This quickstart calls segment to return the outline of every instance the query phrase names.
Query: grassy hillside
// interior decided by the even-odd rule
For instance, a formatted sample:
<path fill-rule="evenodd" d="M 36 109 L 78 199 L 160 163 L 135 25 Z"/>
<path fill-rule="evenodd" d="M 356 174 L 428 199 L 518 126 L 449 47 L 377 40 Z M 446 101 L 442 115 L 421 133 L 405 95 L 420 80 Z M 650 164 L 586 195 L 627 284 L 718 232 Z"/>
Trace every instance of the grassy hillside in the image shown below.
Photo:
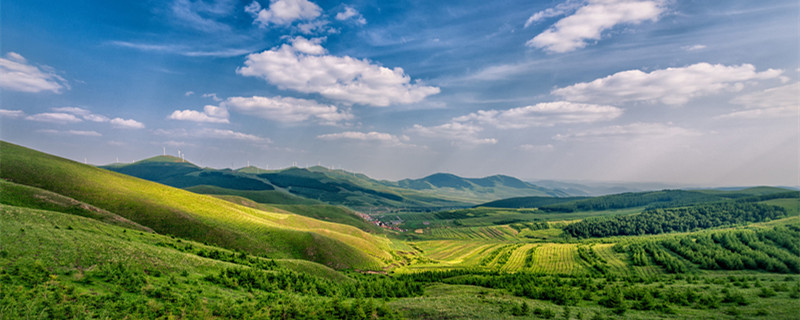
<path fill-rule="evenodd" d="M 247 198 L 233 195 L 215 195 L 215 197 L 241 205 L 261 210 L 282 213 L 296 214 L 324 221 L 333 222 L 352 226 L 368 232 L 378 234 L 382 233 L 382 229 L 375 225 L 366 221 L 351 210 L 344 207 L 321 204 L 305 205 L 307 204 L 268 204 L 256 202 Z"/>
<path fill-rule="evenodd" d="M 270 314 L 272 318 L 324 317 L 337 314 L 337 318 L 352 318 L 360 314 L 374 314 L 383 318 L 397 318 L 397 312 L 384 307 L 382 301 L 391 297 L 414 296 L 421 294 L 421 287 L 380 276 L 346 275 L 319 264 L 300 260 L 271 260 L 181 239 L 119 227 L 78 216 L 56 212 L 0 205 L 0 319 L 145 318 L 159 319 L 186 318 L 198 319 L 217 318 L 263 318 Z"/>
<path fill-rule="evenodd" d="M 3 141 L 0 145 L 0 177 L 15 183 L 43 189 L 63 195 L 119 215 L 163 234 L 170 234 L 256 254 L 278 258 L 295 258 L 311 260 L 336 268 L 379 268 L 392 258 L 387 251 L 388 240 L 378 238 L 353 227 L 325 222 L 296 215 L 267 212 L 241 206 L 216 198 L 205 196 L 85 165 L 11 144 Z"/>
<path fill-rule="evenodd" d="M 199 185 L 185 188 L 184 189 L 195 193 L 213 195 L 224 195 L 237 196 L 249 199 L 256 202 L 267 204 L 320 204 L 321 202 L 314 200 L 297 196 L 284 191 L 276 190 L 243 190 L 223 188 L 222 187 L 206 185 Z"/>
<path fill-rule="evenodd" d="M 33 187 L 17 184 L 0 179 L 0 203 L 13 206 L 47 210 L 61 212 L 90 218 L 110 224 L 147 232 L 153 232 L 153 230 L 113 213 L 59 194 Z"/>

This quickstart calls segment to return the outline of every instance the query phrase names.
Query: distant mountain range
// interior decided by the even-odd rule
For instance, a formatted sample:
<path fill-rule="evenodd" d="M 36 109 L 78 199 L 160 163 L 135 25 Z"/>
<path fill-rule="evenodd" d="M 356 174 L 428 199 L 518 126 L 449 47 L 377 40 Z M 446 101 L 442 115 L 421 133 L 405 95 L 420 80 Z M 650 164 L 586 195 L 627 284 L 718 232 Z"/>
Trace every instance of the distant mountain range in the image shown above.
<path fill-rule="evenodd" d="M 179 158 L 170 156 L 157 156 L 129 164 L 110 164 L 101 168 L 200 193 L 242 196 L 258 202 L 284 204 L 303 204 L 324 203 L 354 207 L 432 208 L 469 206 L 488 201 L 512 197 L 529 196 L 558 197 L 569 196 L 567 192 L 535 185 L 510 176 L 498 175 L 481 178 L 465 178 L 445 173 L 438 173 L 419 179 L 406 179 L 399 181 L 375 180 L 365 175 L 339 170 L 333 170 L 318 166 L 303 168 L 294 167 L 280 170 L 267 170 L 251 166 L 234 170 L 203 168 Z"/>

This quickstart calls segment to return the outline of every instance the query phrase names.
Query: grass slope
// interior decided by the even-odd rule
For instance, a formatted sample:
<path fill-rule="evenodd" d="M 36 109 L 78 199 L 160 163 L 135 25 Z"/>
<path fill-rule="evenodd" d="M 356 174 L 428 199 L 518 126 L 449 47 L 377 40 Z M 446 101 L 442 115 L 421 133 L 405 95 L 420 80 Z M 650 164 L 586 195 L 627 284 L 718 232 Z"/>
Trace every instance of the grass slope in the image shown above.
<path fill-rule="evenodd" d="M 0 179 L 0 203 L 14 206 L 54 211 L 87 217 L 110 224 L 124 227 L 140 231 L 153 232 L 150 228 L 140 225 L 116 214 L 59 194 L 33 187 L 17 184 Z"/>
<path fill-rule="evenodd" d="M 355 268 L 370 269 L 379 268 L 392 258 L 387 251 L 388 240 L 376 237 L 353 227 L 330 223 L 296 215 L 267 212 L 241 206 L 213 197 L 201 195 L 89 166 L 8 143 L 2 142 L 0 146 L 0 177 L 15 183 L 36 187 L 67 196 L 117 214 L 158 232 L 206 242 L 228 248 L 243 250 L 258 255 L 266 255 L 276 258 L 293 258 L 311 260 L 336 268 Z"/>
<path fill-rule="evenodd" d="M 216 195 L 224 195 L 237 196 L 249 199 L 256 202 L 267 204 L 319 204 L 319 201 L 314 200 L 293 195 L 287 192 L 276 190 L 242 190 L 223 188 L 218 186 L 202 185 L 187 187 L 185 190 L 201 194 Z"/>
<path fill-rule="evenodd" d="M 215 195 L 215 197 L 244 206 L 266 211 L 284 213 L 296 214 L 320 220 L 350 225 L 365 231 L 373 233 L 382 233 L 382 229 L 375 225 L 366 221 L 357 215 L 351 210 L 344 207 L 321 204 L 306 205 L 304 204 L 268 204 L 256 202 L 247 198 L 233 195 Z"/>

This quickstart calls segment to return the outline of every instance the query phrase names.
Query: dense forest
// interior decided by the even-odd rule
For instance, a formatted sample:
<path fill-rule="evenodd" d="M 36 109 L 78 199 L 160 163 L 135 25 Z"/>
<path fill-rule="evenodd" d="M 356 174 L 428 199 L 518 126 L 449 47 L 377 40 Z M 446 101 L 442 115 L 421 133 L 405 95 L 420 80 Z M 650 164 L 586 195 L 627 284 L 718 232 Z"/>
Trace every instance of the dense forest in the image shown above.
<path fill-rule="evenodd" d="M 568 225 L 563 229 L 566 234 L 578 238 L 601 237 L 629 235 L 657 234 L 671 232 L 686 232 L 701 229 L 751 222 L 758 222 L 776 219 L 787 215 L 786 210 L 781 207 L 754 203 L 740 202 L 725 202 L 721 203 L 709 204 L 683 208 L 655 209 L 649 209 L 637 215 L 598 218 L 588 219 Z"/>

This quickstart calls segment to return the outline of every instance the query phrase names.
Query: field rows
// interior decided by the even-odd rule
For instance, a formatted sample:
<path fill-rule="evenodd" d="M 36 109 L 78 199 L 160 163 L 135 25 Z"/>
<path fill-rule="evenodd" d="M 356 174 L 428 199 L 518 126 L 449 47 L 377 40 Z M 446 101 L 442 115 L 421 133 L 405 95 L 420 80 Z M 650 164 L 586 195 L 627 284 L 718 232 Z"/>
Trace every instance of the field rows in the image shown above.
<path fill-rule="evenodd" d="M 616 273 L 621 272 L 625 272 L 627 266 L 625 262 L 623 261 L 624 255 L 619 253 L 614 252 L 612 248 L 615 244 L 597 244 L 591 247 L 597 255 L 599 257 L 604 260 L 611 271 Z"/>
<path fill-rule="evenodd" d="M 502 227 L 475 227 L 453 228 L 437 228 L 430 230 L 425 232 L 434 238 L 445 239 L 481 240 L 514 240 L 516 231 L 506 226 Z"/>

